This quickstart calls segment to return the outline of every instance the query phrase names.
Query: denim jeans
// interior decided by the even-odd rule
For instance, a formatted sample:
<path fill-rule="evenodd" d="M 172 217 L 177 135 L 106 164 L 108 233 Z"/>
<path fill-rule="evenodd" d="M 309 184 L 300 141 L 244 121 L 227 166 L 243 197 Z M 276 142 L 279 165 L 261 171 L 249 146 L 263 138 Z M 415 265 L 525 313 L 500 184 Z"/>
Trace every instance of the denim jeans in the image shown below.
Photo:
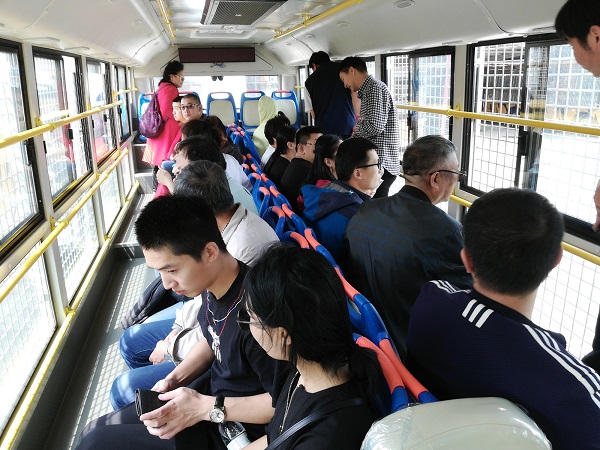
<path fill-rule="evenodd" d="M 160 380 L 165 378 L 170 372 L 174 370 L 175 366 L 174 362 L 164 362 L 164 363 L 153 365 L 149 365 L 133 369 L 120 375 L 113 383 L 110 393 L 110 400 L 112 405 L 115 410 L 119 409 L 133 402 L 135 398 L 135 389 L 150 389 Z"/>

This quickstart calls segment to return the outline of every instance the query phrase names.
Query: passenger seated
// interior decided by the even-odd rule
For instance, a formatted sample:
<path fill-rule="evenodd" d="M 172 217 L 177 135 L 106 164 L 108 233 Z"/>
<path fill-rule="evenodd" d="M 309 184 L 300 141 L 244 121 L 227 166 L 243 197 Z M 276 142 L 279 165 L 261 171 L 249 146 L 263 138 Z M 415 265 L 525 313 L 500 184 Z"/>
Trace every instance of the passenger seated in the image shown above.
<path fill-rule="evenodd" d="M 335 161 L 338 148 L 342 140 L 338 135 L 330 134 L 323 135 L 317 139 L 315 147 L 315 156 L 310 170 L 304 182 L 306 184 L 311 184 L 319 186 L 326 183 L 337 179 L 335 172 Z"/>
<path fill-rule="evenodd" d="M 568 352 L 564 336 L 542 328 L 531 321 L 538 287 L 562 257 L 563 217 L 544 197 L 530 190 L 498 189 L 484 195 L 473 203 L 466 216 L 463 231 L 465 248 L 460 252 L 464 265 L 473 277 L 473 290 L 462 290 L 445 281 L 433 281 L 424 285 L 412 309 L 408 335 L 408 363 L 414 374 L 434 394 L 442 399 L 473 397 L 502 397 L 522 406 L 546 435 L 555 450 L 600 448 L 600 376 Z"/>
<path fill-rule="evenodd" d="M 148 265 L 160 271 L 165 286 L 190 296 L 202 296 L 202 304 L 198 316 L 204 337 L 172 372 L 154 386 L 155 391 L 165 392 L 158 397 L 167 405 L 138 417 L 133 404 L 95 420 L 86 426 L 77 449 L 169 449 L 180 448 L 225 449 L 216 422 L 211 422 L 209 418 L 242 422 L 251 440 L 264 435 L 264 425 L 271 420 L 273 413 L 271 392 L 280 392 L 281 366 L 260 347 L 250 333 L 242 332 L 235 320 L 243 303 L 243 281 L 248 267 L 234 258 L 227 251 L 210 207 L 201 198 L 173 195 L 153 200 L 144 209 L 135 223 L 135 231 Z M 220 410 L 221 414 L 208 414 L 213 410 Z"/>
<path fill-rule="evenodd" d="M 265 125 L 264 134 L 269 144 L 261 158 L 260 166 L 263 170 L 273 154 L 275 153 L 276 143 L 276 139 L 279 132 L 284 126 L 289 126 L 290 122 L 286 115 L 283 112 L 279 111 L 278 115 L 271 119 L 269 119 Z"/>
<path fill-rule="evenodd" d="M 371 199 L 380 184 L 382 171 L 376 149 L 374 144 L 365 138 L 353 138 L 345 141 L 340 144 L 335 155 L 335 167 L 333 171 L 338 177 L 338 181 L 328 181 L 320 183 L 321 187 L 313 184 L 307 184 L 302 187 L 302 195 L 304 203 L 304 218 L 307 225 L 314 229 L 320 243 L 326 247 L 341 267 L 346 267 L 346 255 L 343 250 L 345 233 L 350 220 L 356 213 L 363 202 Z M 333 135 L 323 135 L 317 142 L 317 154 L 315 161 L 320 157 L 319 144 L 322 139 Z"/>
<path fill-rule="evenodd" d="M 225 126 L 219 117 L 215 115 L 205 117 L 207 118 L 204 120 L 213 127 L 219 133 L 220 139 L 220 143 L 219 147 L 223 154 L 229 155 L 233 157 L 237 160 L 238 164 L 241 164 L 245 161 L 240 150 L 239 146 L 235 145 L 232 141 L 227 135 L 225 131 Z"/>
<path fill-rule="evenodd" d="M 276 139 L 276 146 L 274 154 L 269 159 L 264 168 L 264 172 L 271 181 L 278 187 L 281 183 L 281 179 L 286 170 L 296 153 L 295 137 L 297 130 L 295 127 L 288 125 L 281 128 L 278 133 Z"/>
<path fill-rule="evenodd" d="M 226 164 L 226 172 L 228 173 L 229 177 L 238 182 L 247 189 L 251 190 L 251 185 L 249 180 L 235 157 L 222 151 L 223 139 L 222 133 L 207 120 L 198 120 L 186 123 L 182 128 L 182 138 L 185 139 L 196 136 L 203 136 L 213 140 L 217 146 L 223 153 Z"/>
<path fill-rule="evenodd" d="M 296 154 L 286 169 L 278 186 L 279 190 L 289 201 L 294 211 L 299 212 L 297 202 L 297 198 L 300 193 L 300 189 L 309 173 L 315 156 L 315 147 L 317 139 L 323 134 L 323 130 L 317 127 L 309 126 L 304 127 L 297 131 L 296 136 Z"/>
<path fill-rule="evenodd" d="M 182 97 L 181 104 L 181 111 L 186 123 L 192 120 L 197 120 L 202 119 L 207 116 L 204 113 L 203 107 L 200 99 L 198 95 L 194 93 L 188 93 Z"/>
<path fill-rule="evenodd" d="M 198 297 L 184 304 L 181 310 L 176 312 L 174 307 L 170 318 L 161 311 L 162 319 L 136 325 L 126 330 L 120 340 L 120 351 L 131 371 L 121 375 L 116 379 L 111 390 L 111 402 L 116 410 L 133 401 L 135 389 L 148 389 L 174 369 L 175 365 L 182 361 L 192 347 L 201 337 L 197 315 L 202 299 Z M 186 166 L 176 180 L 176 194 L 203 198 L 213 210 L 227 250 L 234 258 L 248 265 L 254 264 L 258 259 L 267 245 L 278 241 L 277 235 L 266 222 L 239 203 L 234 203 L 224 171 L 220 165 L 201 159 Z"/>
<path fill-rule="evenodd" d="M 257 151 L 261 157 L 261 159 L 269 144 L 264 132 L 267 121 L 277 116 L 278 112 L 275 99 L 265 95 L 258 100 L 259 126 L 253 131 L 252 139 L 255 145 Z"/>
<path fill-rule="evenodd" d="M 201 135 L 182 140 L 175 148 L 173 158 L 176 164 L 175 172 L 177 173 L 187 166 L 190 162 L 204 159 L 219 164 L 226 170 L 226 165 L 224 155 L 220 152 L 216 143 L 211 139 Z M 227 179 L 230 187 L 231 192 L 236 202 L 241 203 L 249 210 L 257 214 L 258 210 L 250 192 L 234 179 L 226 172 Z M 173 180 L 164 180 L 167 187 L 173 193 L 175 184 Z"/>
<path fill-rule="evenodd" d="M 470 288 L 472 281 L 461 262 L 460 253 L 463 245 L 460 223 L 434 205 L 447 201 L 459 177 L 456 150 L 452 142 L 439 136 L 426 136 L 418 139 L 405 150 L 403 163 L 405 186 L 395 195 L 362 204 L 357 214 L 351 219 L 345 234 L 349 245 L 349 281 L 372 302 L 379 313 L 401 357 L 405 358 L 408 320 L 414 300 L 425 282 L 436 279 L 448 281 L 461 288 Z"/>
<path fill-rule="evenodd" d="M 291 370 L 283 388 L 273 396 L 277 399 L 274 416 L 266 430 L 266 435 L 247 449 L 264 449 L 302 420 L 312 414 L 334 409 L 318 420 L 273 446 L 279 450 L 296 449 L 335 449 L 358 450 L 366 433 L 376 416 L 374 401 L 381 375 L 379 365 L 373 352 L 357 346 L 353 339 L 344 290 L 340 280 L 329 262 L 317 252 L 278 244 L 271 248 L 249 272 L 245 282 L 245 308 L 240 311 L 238 322 L 243 329 L 250 330 L 255 339 L 272 358 L 290 362 Z M 356 398 L 360 405 L 343 407 L 343 402 Z"/>

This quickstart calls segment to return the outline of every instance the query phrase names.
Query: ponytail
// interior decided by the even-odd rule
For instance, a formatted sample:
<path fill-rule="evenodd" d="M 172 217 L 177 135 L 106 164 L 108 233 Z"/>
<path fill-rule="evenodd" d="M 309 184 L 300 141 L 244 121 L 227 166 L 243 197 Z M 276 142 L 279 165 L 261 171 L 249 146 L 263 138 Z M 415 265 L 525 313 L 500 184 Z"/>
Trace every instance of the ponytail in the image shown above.
<path fill-rule="evenodd" d="M 377 411 L 377 406 L 375 400 L 379 393 L 380 384 L 383 378 L 382 371 L 375 352 L 373 350 L 361 347 L 354 342 L 348 361 L 348 369 L 352 380 L 356 382 L 357 386 L 360 388 L 362 397 L 366 400 L 373 411 Z"/>

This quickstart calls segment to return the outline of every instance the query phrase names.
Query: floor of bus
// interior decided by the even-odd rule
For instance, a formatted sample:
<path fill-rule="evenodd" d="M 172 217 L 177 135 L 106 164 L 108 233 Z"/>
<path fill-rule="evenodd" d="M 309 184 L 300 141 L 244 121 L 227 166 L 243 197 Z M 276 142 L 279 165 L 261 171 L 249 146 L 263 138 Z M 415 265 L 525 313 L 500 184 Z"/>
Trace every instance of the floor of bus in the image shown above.
<path fill-rule="evenodd" d="M 68 450 L 74 448 L 78 442 L 82 430 L 88 422 L 113 410 L 109 400 L 109 393 L 113 380 L 120 374 L 128 369 L 119 352 L 119 340 L 123 331 L 120 321 L 124 314 L 129 311 L 141 294 L 146 286 L 155 276 L 154 271 L 147 267 L 139 246 L 135 240 L 133 225 L 138 213 L 153 196 L 148 193 L 148 176 L 137 177 L 141 182 L 141 193 L 135 206 L 135 212 L 124 225 L 125 229 L 121 231 L 115 250 L 117 254 L 109 283 L 105 290 L 102 305 L 97 314 L 83 353 L 71 379 L 79 381 L 71 383 L 70 394 L 64 399 L 59 417 L 45 446 L 45 450 Z"/>

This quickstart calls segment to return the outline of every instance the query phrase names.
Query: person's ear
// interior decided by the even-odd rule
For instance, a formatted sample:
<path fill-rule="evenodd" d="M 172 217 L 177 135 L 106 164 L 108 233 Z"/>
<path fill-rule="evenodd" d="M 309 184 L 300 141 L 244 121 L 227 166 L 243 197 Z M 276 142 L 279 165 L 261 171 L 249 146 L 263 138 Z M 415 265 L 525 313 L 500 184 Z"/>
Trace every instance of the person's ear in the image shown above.
<path fill-rule="evenodd" d="M 591 36 L 591 43 L 590 41 L 589 43 L 590 39 L 588 39 L 588 43 L 591 47 L 594 52 L 600 53 L 600 26 L 598 25 L 594 25 L 590 27 L 590 32 L 589 30 L 588 36 Z"/>
<path fill-rule="evenodd" d="M 205 262 L 211 262 L 216 260 L 220 253 L 220 249 L 219 248 L 215 242 L 208 242 L 205 247 L 202 254 L 205 259 Z"/>
<path fill-rule="evenodd" d="M 562 245 L 559 247 L 559 251 L 555 262 L 554 267 L 558 266 L 562 258 L 563 254 L 563 250 Z"/>
<path fill-rule="evenodd" d="M 466 249 L 463 248 L 460 253 L 460 256 L 464 266 L 467 273 L 472 273 L 472 262 L 470 257 Z"/>

